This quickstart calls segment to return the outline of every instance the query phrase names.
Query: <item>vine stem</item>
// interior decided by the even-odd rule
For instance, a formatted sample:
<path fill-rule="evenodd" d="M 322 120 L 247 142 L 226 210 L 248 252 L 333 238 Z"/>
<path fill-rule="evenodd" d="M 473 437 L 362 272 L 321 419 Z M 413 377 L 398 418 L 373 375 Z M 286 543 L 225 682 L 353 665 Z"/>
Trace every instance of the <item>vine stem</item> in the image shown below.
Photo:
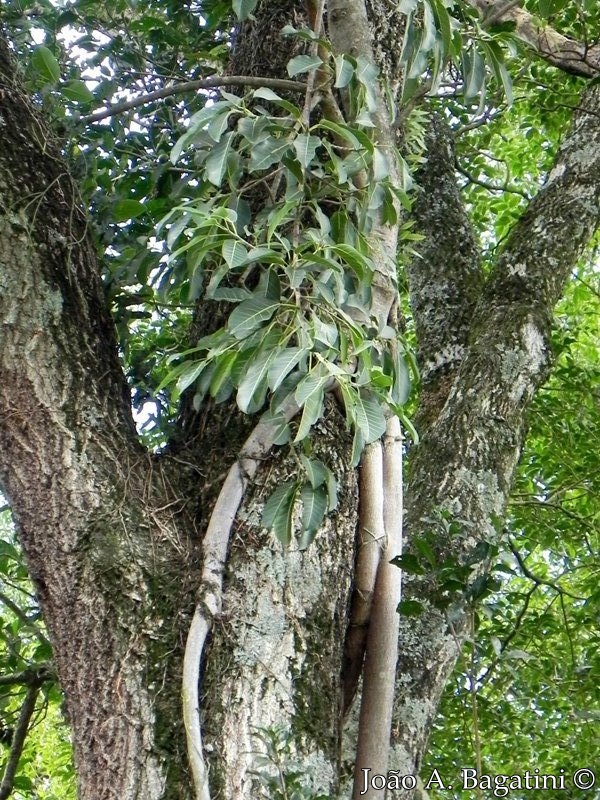
<path fill-rule="evenodd" d="M 377 441 L 366 445 L 362 455 L 359 474 L 359 511 L 357 551 L 354 572 L 354 587 L 351 603 L 349 623 L 344 646 L 343 686 L 342 713 L 344 717 L 350 708 L 357 690 L 362 670 L 376 579 L 385 535 L 383 512 L 383 462 L 381 442 Z"/>
<path fill-rule="evenodd" d="M 253 479 L 261 462 L 274 444 L 276 429 L 274 423 L 259 421 L 244 444 L 237 459 L 228 472 L 214 507 L 203 542 L 203 563 L 197 603 L 188 633 L 184 655 L 182 686 L 183 717 L 186 734 L 188 756 L 197 800 L 210 800 L 210 791 L 208 781 L 208 768 L 203 754 L 199 702 L 200 665 L 206 641 L 214 620 L 221 613 L 222 601 L 223 577 L 232 526 L 249 481 Z M 295 402 L 291 401 L 281 411 L 288 422 L 299 411 Z"/>
<path fill-rule="evenodd" d="M 385 800 L 386 790 L 368 786 L 364 792 L 364 769 L 372 770 L 372 774 L 387 774 L 398 647 L 399 625 L 398 604 L 401 598 L 401 571 L 389 561 L 402 551 L 402 437 L 399 419 L 393 415 L 388 420 L 382 448 L 382 479 L 381 504 L 378 513 L 383 522 L 385 534 L 373 595 L 363 671 L 363 684 L 352 800 Z"/>

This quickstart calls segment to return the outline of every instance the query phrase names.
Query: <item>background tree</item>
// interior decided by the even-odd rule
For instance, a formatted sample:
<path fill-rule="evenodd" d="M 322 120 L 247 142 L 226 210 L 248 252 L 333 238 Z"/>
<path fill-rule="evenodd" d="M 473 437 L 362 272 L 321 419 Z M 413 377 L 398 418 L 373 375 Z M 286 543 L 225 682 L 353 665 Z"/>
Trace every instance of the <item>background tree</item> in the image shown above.
<path fill-rule="evenodd" d="M 206 757 L 213 797 L 349 796 L 353 765 L 418 774 L 446 681 L 466 641 L 465 676 L 447 696 L 445 714 L 467 726 L 478 766 L 512 763 L 499 734 L 482 746 L 482 728 L 497 729 L 491 704 L 511 664 L 529 659 L 534 625 L 565 645 L 583 706 L 599 699 L 585 677 L 594 665 L 593 633 L 574 640 L 568 621 L 581 631 L 598 607 L 589 560 L 594 551 L 594 469 L 586 439 L 545 461 L 557 425 L 594 431 L 595 409 L 588 393 L 598 366 L 590 247 L 598 225 L 599 171 L 598 95 L 596 51 L 597 9 L 588 3 L 435 3 L 331 4 L 327 7 L 281 2 L 226 4 L 95 3 L 6 5 L 3 18 L 11 44 L 0 49 L 2 147 L 0 473 L 46 624 L 71 726 L 80 795 L 85 798 L 205 797 Z M 412 402 L 420 442 L 411 446 L 406 518 L 410 549 L 398 562 L 406 571 L 390 752 L 373 737 L 373 722 L 387 738 L 388 719 L 372 702 L 384 697 L 368 655 L 396 663 L 393 629 L 397 571 L 379 547 L 400 517 L 394 419 L 404 418 L 413 341 L 422 377 Z M 25 701 L 6 700 L 9 716 L 19 707 L 26 732 L 40 688 L 50 680 L 47 643 L 32 644 L 31 612 L 9 591 L 5 604 L 26 641 L 3 685 L 25 686 Z M 552 311 L 570 277 L 562 326 L 554 335 L 561 366 L 549 391 L 541 396 L 512 511 L 505 512 L 526 430 L 526 411 L 551 366 Z M 548 692 L 553 663 L 539 656 L 504 711 L 514 713 L 536 682 Z M 358 702 L 351 707 L 371 617 L 363 681 L 362 740 L 376 745 L 355 755 Z M 533 521 L 550 512 L 580 525 L 539 539 Z M 548 399 L 565 384 L 578 412 L 578 424 Z M 453 772 L 466 752 L 440 748 L 435 737 L 432 753 Z M 4 782 L 9 792 L 23 740 L 14 735 Z M 594 709 L 572 707 L 572 730 L 594 723 Z M 201 655 L 201 743 L 194 698 Z M 499 593 L 498 570 L 521 574 Z M 186 674 L 184 719 L 179 709 L 182 668 Z M 9 541 L 4 567 L 19 568 Z M 133 425 L 130 394 L 143 432 Z"/>

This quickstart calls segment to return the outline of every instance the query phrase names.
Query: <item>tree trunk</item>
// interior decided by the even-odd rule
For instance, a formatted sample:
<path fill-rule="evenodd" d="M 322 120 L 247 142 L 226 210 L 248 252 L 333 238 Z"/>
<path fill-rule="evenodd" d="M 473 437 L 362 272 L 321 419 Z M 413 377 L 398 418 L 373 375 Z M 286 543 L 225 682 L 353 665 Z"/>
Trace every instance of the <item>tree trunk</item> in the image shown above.
<path fill-rule="evenodd" d="M 192 797 L 180 708 L 181 661 L 199 579 L 199 547 L 219 481 L 239 450 L 248 427 L 230 408 L 203 408 L 202 421 L 185 424 L 185 441 L 157 456 L 146 453 L 138 442 L 98 265 L 80 201 L 58 147 L 37 112 L 20 91 L 8 48 L 0 43 L 0 375 L 0 482 L 10 501 L 52 643 L 72 729 L 81 800 L 187 800 Z M 475 240 L 454 182 L 451 138 L 441 122 L 434 122 L 415 213 L 424 236 L 421 261 L 408 270 L 424 382 L 418 420 L 422 441 L 412 454 L 406 506 L 410 539 L 426 538 L 441 565 L 462 575 L 462 589 L 445 585 L 437 569 L 423 577 L 408 576 L 408 592 L 424 605 L 421 616 L 402 622 L 391 766 L 405 774 L 417 774 L 441 692 L 468 630 L 474 582 L 487 565 L 480 544 L 496 542 L 525 431 L 527 405 L 548 371 L 550 317 L 567 275 L 597 227 L 600 202 L 600 88 L 592 86 L 559 153 L 547 183 L 513 231 L 490 276 L 484 281 Z M 341 668 L 354 565 L 358 492 L 355 472 L 349 465 L 350 442 L 340 412 L 332 398 L 315 440 L 316 454 L 334 470 L 339 484 L 339 505 L 308 550 L 282 549 L 260 528 L 260 506 L 272 488 L 297 470 L 283 451 L 265 459 L 237 516 L 227 564 L 222 615 L 214 629 L 201 674 L 201 713 L 213 798 L 241 800 L 278 796 L 286 779 L 329 797 L 348 797 L 355 735 L 353 716 L 342 731 Z M 255 22 L 242 26 L 232 60 L 238 73 L 281 76 L 293 45 L 272 33 L 305 13 L 300 4 L 282 0 L 257 8 Z M 373 35 L 371 47 L 392 87 L 398 86 L 398 20 L 384 3 L 372 2 L 366 8 Z"/>

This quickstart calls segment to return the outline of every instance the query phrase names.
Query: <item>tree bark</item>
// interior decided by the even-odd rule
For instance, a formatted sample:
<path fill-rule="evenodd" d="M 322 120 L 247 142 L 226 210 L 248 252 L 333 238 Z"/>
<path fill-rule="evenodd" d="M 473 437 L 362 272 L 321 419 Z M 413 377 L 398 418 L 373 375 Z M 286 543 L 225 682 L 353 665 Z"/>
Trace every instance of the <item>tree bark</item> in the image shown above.
<path fill-rule="evenodd" d="M 87 232 L 85 214 L 57 144 L 18 84 L 8 48 L 0 43 L 0 375 L 0 481 L 11 505 L 51 638 L 72 728 L 81 800 L 187 800 L 192 797 L 179 699 L 182 654 L 200 575 L 198 544 L 209 518 L 215 490 L 247 434 L 247 426 L 230 408 L 203 408 L 201 423 L 183 425 L 184 441 L 156 456 L 139 446 L 93 244 Z M 600 195 L 600 88 L 591 86 L 546 183 L 515 228 L 485 283 L 477 246 L 454 182 L 451 140 L 441 121 L 434 121 L 415 214 L 423 234 L 422 260 L 408 271 L 424 379 L 419 425 L 422 439 L 411 458 L 406 520 L 409 540 L 427 539 L 441 565 L 464 567 L 482 542 L 495 542 L 525 432 L 527 405 L 548 372 L 551 313 L 568 275 L 597 227 Z M 284 452 L 272 453 L 260 468 L 236 519 L 226 570 L 222 615 L 214 627 L 201 676 L 201 715 L 214 800 L 270 797 L 268 783 L 297 772 L 304 787 L 331 797 L 346 797 L 353 765 L 342 740 L 353 741 L 352 719 L 343 737 L 341 671 L 356 545 L 357 483 L 348 455 L 352 446 L 333 398 L 317 430 L 314 453 L 337 473 L 340 503 L 309 550 L 281 549 L 259 526 L 263 500 L 277 483 L 295 473 L 296 463 Z M 435 570 L 423 577 L 408 576 L 408 592 L 423 604 L 423 614 L 401 623 L 391 767 L 405 774 L 417 774 L 441 692 L 469 627 L 469 589 L 486 564 L 476 561 L 462 591 L 449 590 Z M 300 3 L 282 0 L 257 8 L 256 22 L 243 25 L 232 59 L 238 73 L 280 76 L 294 43 L 273 34 L 275 22 L 293 22 L 305 12 Z M 396 40 L 401 21 L 391 19 L 387 3 L 367 4 L 372 51 L 393 87 L 399 83 L 399 67 L 384 42 Z M 201 519 L 195 516 L 197 496 L 203 496 Z"/>
<path fill-rule="evenodd" d="M 411 460 L 406 525 L 408 543 L 424 537 L 433 546 L 439 567 L 461 567 L 474 557 L 481 543 L 496 543 L 526 430 L 526 413 L 533 395 L 548 375 L 551 364 L 550 336 L 553 310 L 569 274 L 583 253 L 599 223 L 600 183 L 600 89 L 594 84 L 586 90 L 545 184 L 514 227 L 475 305 L 464 352 L 454 349 L 457 333 L 454 325 L 434 326 L 420 338 L 420 346 L 436 364 L 434 344 L 441 364 L 450 345 L 455 356 L 448 373 L 452 376 L 447 398 L 436 393 L 421 429 L 422 439 Z M 406 774 L 417 774 L 440 696 L 469 628 L 469 586 L 453 595 L 434 571 L 423 577 L 407 576 L 405 591 L 425 604 L 421 616 L 401 622 L 395 737 L 393 745 L 395 767 Z M 442 238 L 442 252 L 461 253 L 465 227 L 444 225 L 445 213 L 423 214 L 424 253 Z M 444 318 L 444 295 L 413 275 L 413 305 L 416 315 L 424 307 L 426 321 Z M 460 259 L 451 264 L 451 273 L 459 265 L 459 280 L 471 288 L 478 281 L 476 260 Z M 450 191 L 436 196 L 449 215 L 457 197 Z M 471 587 L 487 563 L 478 559 L 468 580 Z M 472 291 L 461 292 L 464 312 L 472 308 Z"/>
<path fill-rule="evenodd" d="M 0 117 L 3 137 L 0 162 L 0 479 L 13 511 L 26 559 L 48 628 L 72 730 L 80 794 L 83 800 L 185 797 L 186 773 L 181 723 L 171 710 L 177 705 L 183 627 L 190 609 L 191 577 L 188 568 L 193 549 L 181 496 L 171 486 L 168 469 L 156 464 L 139 446 L 131 417 L 128 391 L 118 359 L 114 329 L 103 293 L 98 265 L 76 189 L 53 137 L 17 83 L 9 50 L 0 42 Z"/>

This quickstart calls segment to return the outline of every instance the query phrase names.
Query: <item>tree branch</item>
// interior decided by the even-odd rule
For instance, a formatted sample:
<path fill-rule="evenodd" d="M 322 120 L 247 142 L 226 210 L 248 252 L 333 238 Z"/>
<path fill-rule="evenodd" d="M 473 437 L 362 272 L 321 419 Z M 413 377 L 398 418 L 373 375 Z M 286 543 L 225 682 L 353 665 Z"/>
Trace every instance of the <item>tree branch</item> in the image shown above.
<path fill-rule="evenodd" d="M 37 628 L 35 624 L 36 620 L 34 619 L 30 619 L 24 611 L 9 597 L 4 592 L 0 592 L 0 602 L 13 612 L 13 613 L 25 626 L 32 628 L 39 641 L 43 644 L 49 644 L 48 640 Z"/>
<path fill-rule="evenodd" d="M 6 800 L 11 794 L 18 765 L 23 749 L 28 730 L 30 720 L 34 712 L 38 693 L 41 685 L 38 681 L 29 685 L 24 702 L 22 704 L 18 722 L 14 732 L 13 740 L 11 745 L 10 752 L 0 787 L 0 800 Z"/>
<path fill-rule="evenodd" d="M 566 37 L 548 25 L 541 27 L 537 24 L 535 17 L 521 7 L 521 3 L 504 0 L 466 0 L 470 5 L 477 10 L 485 27 L 501 23 L 511 22 L 515 24 L 515 35 L 538 54 L 542 58 L 552 65 L 568 73 L 587 78 L 593 78 L 600 73 L 600 44 L 589 47 L 584 43 Z"/>
<path fill-rule="evenodd" d="M 30 668 L 26 669 L 21 672 L 0 676 L 0 686 L 27 685 L 40 685 L 45 681 L 55 680 L 54 673 L 51 664 L 42 664 L 34 668 Z"/>
<path fill-rule="evenodd" d="M 376 318 L 380 327 L 384 326 L 395 311 L 397 303 L 397 266 L 398 226 L 375 221 L 368 236 L 376 268 L 373 280 L 370 314 Z M 330 0 L 327 8 L 329 35 L 334 53 L 366 58 L 369 63 L 374 63 L 373 46 L 365 2 L 351 2 L 347 0 Z M 392 184 L 399 183 L 396 155 L 396 140 L 387 105 L 377 81 L 373 89 L 375 97 L 375 107 L 371 114 L 374 125 L 376 144 L 386 156 L 389 167 L 389 176 Z M 396 214 L 401 215 L 400 204 L 395 200 Z"/>
<path fill-rule="evenodd" d="M 354 578 L 354 587 L 351 602 L 348 628 L 344 645 L 344 663 L 342 672 L 343 690 L 343 716 L 347 714 L 354 698 L 362 671 L 372 604 L 381 552 L 385 539 L 383 481 L 383 467 L 381 443 L 379 441 L 367 445 L 362 455 L 359 476 L 359 507 L 358 538 Z"/>
<path fill-rule="evenodd" d="M 411 306 L 416 326 L 421 383 L 421 402 L 417 427 L 434 418 L 443 406 L 466 350 L 473 312 L 481 292 L 483 281 L 479 248 L 456 181 L 454 148 L 450 128 L 439 116 L 432 118 L 427 137 L 426 161 L 415 177 L 419 189 L 412 213 L 417 223 L 416 230 L 425 238 L 414 246 L 419 258 L 412 260 L 407 267 Z M 444 270 L 439 269 L 439 263 L 444 263 Z"/>
<path fill-rule="evenodd" d="M 411 464 L 411 489 L 406 524 L 412 536 L 430 536 L 435 545 L 437 563 L 465 563 L 480 541 L 497 542 L 498 536 L 494 521 L 503 517 L 525 434 L 525 413 L 537 388 L 548 376 L 551 361 L 550 338 L 553 308 L 573 267 L 584 252 L 600 222 L 600 86 L 592 83 L 583 95 L 580 108 L 556 156 L 553 167 L 544 186 L 512 229 L 474 312 L 468 347 L 456 379 L 440 414 L 423 434 Z M 398 696 L 397 719 L 406 721 L 398 729 L 394 744 L 395 767 L 416 775 L 442 688 L 456 660 L 459 648 L 448 628 L 449 617 L 459 640 L 467 634 L 468 619 L 466 597 L 441 595 L 434 570 L 426 576 L 410 576 L 405 580 L 410 595 L 425 603 L 422 615 L 402 622 L 398 678 L 402 690 Z M 445 612 L 438 608 L 440 600 L 450 603 Z"/>
<path fill-rule="evenodd" d="M 364 666 L 364 674 L 352 800 L 383 800 L 387 791 L 369 786 L 363 792 L 364 778 L 363 771 L 366 767 L 379 775 L 387 774 L 398 647 L 399 616 L 397 609 L 401 592 L 401 572 L 390 561 L 402 552 L 402 439 L 399 420 L 395 417 L 389 417 L 383 443 L 382 473 L 379 493 L 382 497 L 375 512 L 381 517 L 385 537 L 379 546 L 382 552 L 377 573 L 369 624 Z"/>
<path fill-rule="evenodd" d="M 217 76 L 171 85 L 136 98 L 111 105 L 105 109 L 88 116 L 81 118 L 80 123 L 89 124 L 120 114 L 158 100 L 191 92 L 226 86 L 244 86 L 254 88 L 268 87 L 285 91 L 306 92 L 306 84 L 302 82 L 275 78 L 244 76 Z"/>

